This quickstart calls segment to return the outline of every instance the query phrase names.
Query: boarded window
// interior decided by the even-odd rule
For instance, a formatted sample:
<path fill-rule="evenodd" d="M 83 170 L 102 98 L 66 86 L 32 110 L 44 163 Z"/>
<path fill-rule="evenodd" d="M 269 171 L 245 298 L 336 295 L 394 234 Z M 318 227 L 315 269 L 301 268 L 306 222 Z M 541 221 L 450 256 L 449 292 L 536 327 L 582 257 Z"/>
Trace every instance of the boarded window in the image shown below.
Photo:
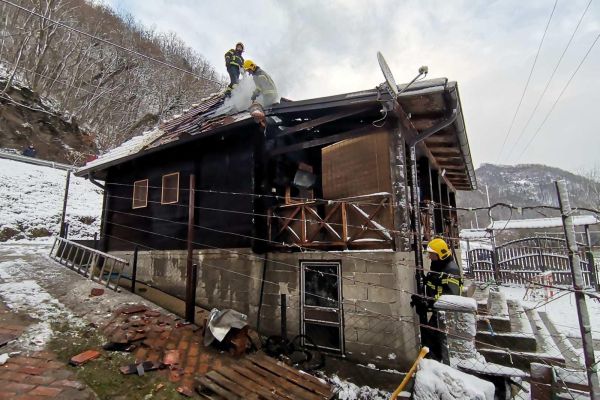
<path fill-rule="evenodd" d="M 136 181 L 134 183 L 132 208 L 136 209 L 137 208 L 143 208 L 147 206 L 148 194 L 148 179 Z"/>
<path fill-rule="evenodd" d="M 179 173 L 171 173 L 173 174 L 164 175 L 162 178 L 162 189 L 161 204 L 168 204 L 177 203 L 179 199 Z"/>

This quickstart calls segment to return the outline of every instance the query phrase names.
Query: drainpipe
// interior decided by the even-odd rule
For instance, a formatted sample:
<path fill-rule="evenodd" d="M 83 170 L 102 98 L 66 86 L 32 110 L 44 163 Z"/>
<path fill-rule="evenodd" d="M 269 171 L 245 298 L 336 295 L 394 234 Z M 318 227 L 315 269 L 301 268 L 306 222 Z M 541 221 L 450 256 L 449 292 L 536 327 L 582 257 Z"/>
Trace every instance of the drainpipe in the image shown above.
<path fill-rule="evenodd" d="M 100 188 L 104 190 L 105 189 L 105 185 L 103 185 L 96 181 L 91 174 L 90 172 L 87 176 L 87 178 L 91 183 Z"/>

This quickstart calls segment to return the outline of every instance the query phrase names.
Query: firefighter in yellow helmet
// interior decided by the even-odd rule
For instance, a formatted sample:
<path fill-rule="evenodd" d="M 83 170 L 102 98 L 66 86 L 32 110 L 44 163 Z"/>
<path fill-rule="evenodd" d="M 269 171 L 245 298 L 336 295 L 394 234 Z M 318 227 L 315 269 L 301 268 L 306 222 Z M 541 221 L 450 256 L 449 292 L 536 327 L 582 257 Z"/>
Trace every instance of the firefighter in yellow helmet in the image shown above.
<path fill-rule="evenodd" d="M 245 71 L 252 75 L 256 88 L 252 95 L 251 100 L 256 101 L 266 108 L 275 103 L 278 102 L 279 98 L 276 86 L 274 82 L 268 74 L 251 60 L 244 60 L 243 67 Z"/>
<path fill-rule="evenodd" d="M 226 68 L 230 78 L 230 83 L 227 88 L 225 92 L 225 96 L 229 97 L 234 86 L 238 84 L 241 71 L 244 61 L 242 54 L 244 51 L 244 46 L 242 42 L 238 42 L 233 50 L 231 49 L 225 53 L 225 60 Z"/>
<path fill-rule="evenodd" d="M 426 293 L 425 297 L 413 295 L 411 304 L 417 307 L 417 313 L 431 312 L 431 316 L 426 324 L 431 328 L 424 327 L 422 330 L 422 345 L 430 348 L 430 357 L 434 359 L 441 360 L 442 356 L 442 349 L 441 345 L 443 337 L 438 330 L 438 318 L 437 313 L 433 306 L 435 302 L 443 295 L 455 295 L 460 296 L 462 291 L 462 280 L 460 274 L 460 270 L 447 243 L 442 238 L 435 238 L 428 243 L 427 250 L 431 264 L 430 270 L 425 277 L 424 281 Z"/>

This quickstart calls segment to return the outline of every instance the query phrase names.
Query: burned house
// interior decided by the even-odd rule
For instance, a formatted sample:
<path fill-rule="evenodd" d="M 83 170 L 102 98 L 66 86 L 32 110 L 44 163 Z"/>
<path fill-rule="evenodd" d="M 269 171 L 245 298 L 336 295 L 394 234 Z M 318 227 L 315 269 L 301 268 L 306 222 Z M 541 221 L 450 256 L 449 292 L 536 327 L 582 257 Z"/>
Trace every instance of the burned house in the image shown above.
<path fill-rule="evenodd" d="M 77 175 L 103 181 L 105 186 L 101 234 L 103 251 L 129 258 L 136 245 L 139 249 L 137 279 L 181 298 L 185 297 L 188 244 L 193 250 L 192 262 L 199 267 L 195 303 L 203 307 L 232 308 L 248 315 L 249 322 L 265 334 L 279 334 L 281 293 L 287 295 L 286 328 L 289 335 L 306 334 L 322 349 L 357 360 L 378 360 L 380 364 L 401 368 L 414 359 L 419 347 L 418 325 L 409 303 L 411 294 L 419 290 L 414 269 L 422 254 L 421 245 L 434 235 L 458 238 L 455 205 L 456 190 L 474 190 L 475 180 L 457 84 L 444 79 L 418 81 L 396 98 L 382 88 L 301 101 L 283 101 L 264 111 L 266 118 L 257 123 L 250 113 L 219 114 L 224 99 L 219 95 L 212 96 L 154 130 L 134 138 L 77 171 Z"/>

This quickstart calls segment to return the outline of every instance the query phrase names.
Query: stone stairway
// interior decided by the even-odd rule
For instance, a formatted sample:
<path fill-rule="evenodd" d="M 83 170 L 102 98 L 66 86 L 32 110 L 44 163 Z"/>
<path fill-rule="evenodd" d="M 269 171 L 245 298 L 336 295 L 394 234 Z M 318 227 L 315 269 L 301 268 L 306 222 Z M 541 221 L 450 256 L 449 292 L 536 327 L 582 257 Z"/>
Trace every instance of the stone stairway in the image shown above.
<path fill-rule="evenodd" d="M 476 346 L 479 352 L 489 362 L 520 369 L 524 371 L 529 371 L 531 363 L 538 363 L 553 366 L 576 369 L 583 369 L 580 353 L 566 337 L 558 331 L 548 315 L 535 309 L 524 308 L 520 301 L 507 299 L 503 293 L 474 285 L 466 292 L 478 302 L 477 320 Z"/>

